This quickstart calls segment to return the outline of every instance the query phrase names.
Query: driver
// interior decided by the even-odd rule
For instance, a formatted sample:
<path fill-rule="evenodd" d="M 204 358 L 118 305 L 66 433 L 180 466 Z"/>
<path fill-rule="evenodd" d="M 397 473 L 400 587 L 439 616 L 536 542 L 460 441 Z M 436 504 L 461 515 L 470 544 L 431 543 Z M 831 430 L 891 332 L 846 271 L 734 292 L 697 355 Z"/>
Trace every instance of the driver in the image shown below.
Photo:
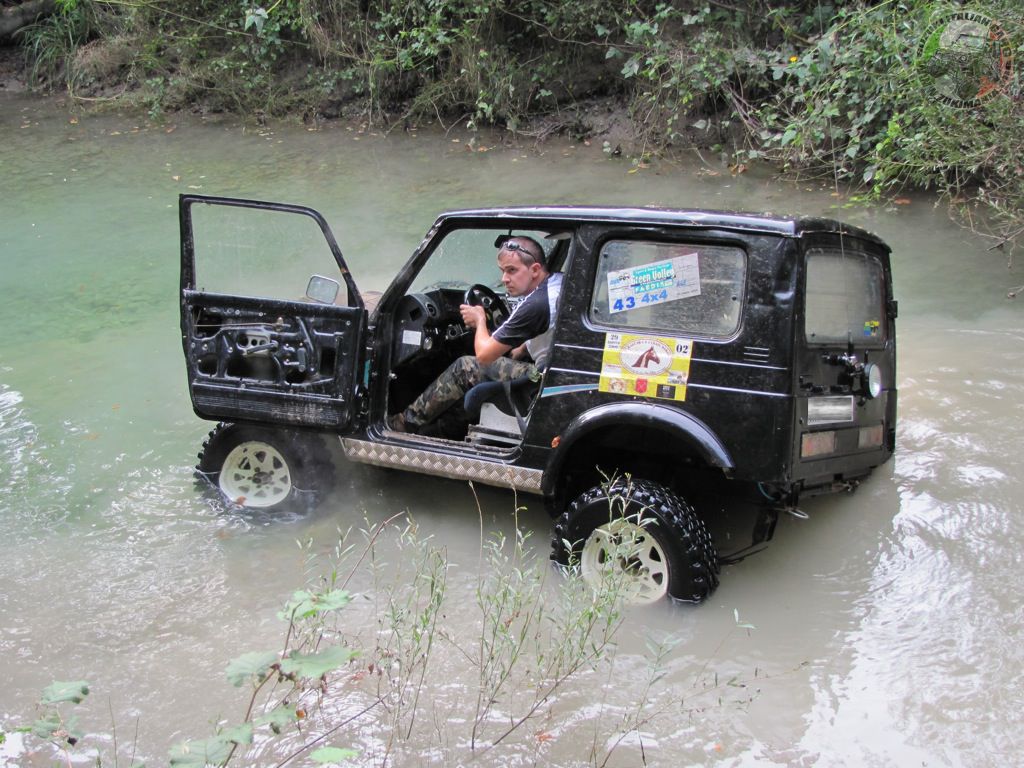
<path fill-rule="evenodd" d="M 460 308 L 463 321 L 474 333 L 474 354 L 458 358 L 403 412 L 389 416 L 387 423 L 390 429 L 401 432 L 417 432 L 464 398 L 467 391 L 481 382 L 510 380 L 526 377 L 538 382 L 546 364 L 561 286 L 562 274 L 549 274 L 543 249 L 533 237 L 515 236 L 501 242 L 497 257 L 502 283 L 510 297 L 526 296 L 492 335 L 488 330 L 483 306 L 463 304 Z"/>

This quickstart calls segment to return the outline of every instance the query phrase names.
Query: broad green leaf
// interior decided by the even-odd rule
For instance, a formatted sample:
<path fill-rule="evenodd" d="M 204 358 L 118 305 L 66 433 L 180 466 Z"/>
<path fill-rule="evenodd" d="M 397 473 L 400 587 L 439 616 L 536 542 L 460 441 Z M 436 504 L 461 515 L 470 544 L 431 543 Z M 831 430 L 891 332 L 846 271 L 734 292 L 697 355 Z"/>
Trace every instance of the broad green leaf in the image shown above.
<path fill-rule="evenodd" d="M 64 702 L 72 702 L 76 704 L 80 703 L 89 693 L 89 683 L 85 681 L 62 682 L 56 681 L 44 689 L 41 700 L 43 704 L 54 704 Z"/>
<path fill-rule="evenodd" d="M 29 730 L 35 736 L 42 739 L 49 739 L 56 731 L 62 727 L 62 721 L 59 715 L 60 714 L 52 710 L 47 712 L 41 717 L 34 721 Z"/>
<path fill-rule="evenodd" d="M 260 682 L 271 666 L 278 661 L 278 653 L 271 651 L 266 652 L 251 652 L 241 655 L 230 662 L 226 670 L 227 678 L 235 687 L 239 687 L 248 680 L 253 679 Z"/>
<path fill-rule="evenodd" d="M 169 755 L 169 763 L 173 766 L 181 766 L 185 768 L 204 768 L 208 765 L 222 765 L 230 754 L 233 742 L 220 736 L 216 736 L 209 739 L 189 741 L 184 742 L 172 748 Z"/>
<path fill-rule="evenodd" d="M 318 614 L 341 609 L 349 604 L 351 600 L 350 594 L 344 590 L 333 590 L 323 593 L 314 593 L 300 589 L 294 593 L 291 599 L 279 617 L 285 620 L 311 617 Z"/>
<path fill-rule="evenodd" d="M 332 747 L 323 747 L 314 751 L 310 754 L 310 758 L 315 762 L 321 764 L 341 763 L 358 757 L 359 752 L 353 749 Z"/>
<path fill-rule="evenodd" d="M 224 729 L 218 734 L 218 738 L 223 739 L 235 744 L 246 745 L 253 743 L 253 734 L 254 728 L 252 722 L 248 722 L 235 726 L 229 727 Z"/>
<path fill-rule="evenodd" d="M 295 708 L 290 706 L 282 705 L 277 707 L 269 712 L 262 715 L 255 720 L 256 725 L 269 725 L 272 731 L 279 733 L 282 728 L 298 721 L 298 717 Z"/>
<path fill-rule="evenodd" d="M 292 674 L 307 678 L 318 678 L 344 665 L 357 653 L 353 650 L 339 646 L 335 646 L 313 654 L 296 654 L 282 661 L 281 668 L 285 673 Z"/>
<path fill-rule="evenodd" d="M 940 47 L 941 41 L 942 29 L 936 29 L 929 37 L 921 48 L 921 52 L 919 58 L 920 62 L 926 63 L 936 55 Z"/>

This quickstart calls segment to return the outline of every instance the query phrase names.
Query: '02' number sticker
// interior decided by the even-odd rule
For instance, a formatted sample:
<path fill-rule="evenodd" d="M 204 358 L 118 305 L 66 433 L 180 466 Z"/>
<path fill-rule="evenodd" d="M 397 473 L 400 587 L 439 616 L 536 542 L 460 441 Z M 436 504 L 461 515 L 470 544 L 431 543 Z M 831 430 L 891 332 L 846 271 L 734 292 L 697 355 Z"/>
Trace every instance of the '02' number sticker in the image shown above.
<path fill-rule="evenodd" d="M 610 333 L 606 335 L 599 386 L 600 392 L 685 401 L 693 344 L 692 340 L 678 338 L 628 334 Z"/>

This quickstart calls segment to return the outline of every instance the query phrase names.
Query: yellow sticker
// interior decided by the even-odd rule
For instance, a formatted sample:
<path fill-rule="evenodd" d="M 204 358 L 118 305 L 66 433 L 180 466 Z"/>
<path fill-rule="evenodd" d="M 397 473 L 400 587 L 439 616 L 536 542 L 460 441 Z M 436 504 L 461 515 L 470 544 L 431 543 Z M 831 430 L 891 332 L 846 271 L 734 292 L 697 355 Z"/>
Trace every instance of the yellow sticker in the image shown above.
<path fill-rule="evenodd" d="M 681 401 L 685 400 L 693 343 L 690 339 L 614 333 L 608 333 L 606 337 L 599 386 L 599 391 L 612 393 Z"/>

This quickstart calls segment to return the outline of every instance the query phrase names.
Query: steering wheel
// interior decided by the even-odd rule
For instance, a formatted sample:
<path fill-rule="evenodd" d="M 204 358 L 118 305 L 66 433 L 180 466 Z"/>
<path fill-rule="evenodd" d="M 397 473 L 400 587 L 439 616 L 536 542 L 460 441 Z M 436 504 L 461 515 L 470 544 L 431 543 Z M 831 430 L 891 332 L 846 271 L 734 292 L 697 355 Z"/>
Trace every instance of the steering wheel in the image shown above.
<path fill-rule="evenodd" d="M 469 305 L 480 306 L 484 308 L 488 330 L 493 331 L 505 321 L 510 313 L 504 300 L 490 288 L 482 284 L 474 284 L 464 292 L 464 303 Z"/>

